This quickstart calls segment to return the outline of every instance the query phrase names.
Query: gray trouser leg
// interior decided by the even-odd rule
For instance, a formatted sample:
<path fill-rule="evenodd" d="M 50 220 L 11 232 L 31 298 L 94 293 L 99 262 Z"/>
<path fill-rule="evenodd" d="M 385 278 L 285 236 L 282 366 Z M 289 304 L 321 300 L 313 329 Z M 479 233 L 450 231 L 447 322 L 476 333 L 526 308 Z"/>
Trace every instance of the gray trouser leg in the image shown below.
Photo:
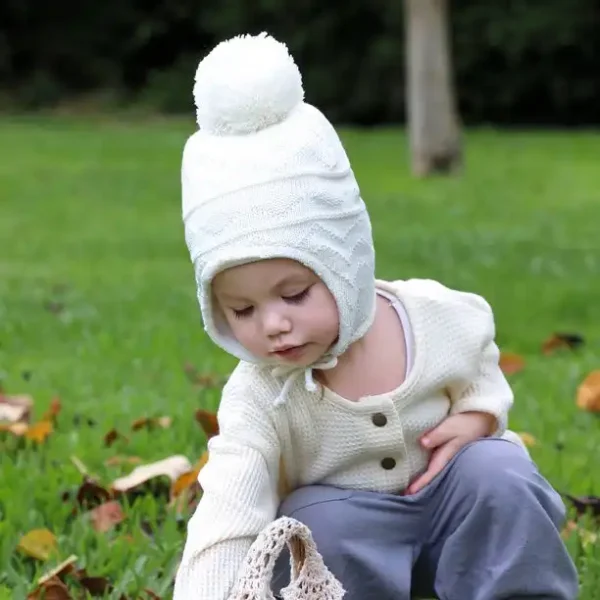
<path fill-rule="evenodd" d="M 303 522 L 310 528 L 327 565 L 348 591 L 345 600 L 407 600 L 412 597 L 437 597 L 443 600 L 516 600 L 530 598 L 541 600 L 575 600 L 578 587 L 577 574 L 559 534 L 564 517 L 564 506 L 559 496 L 539 473 L 522 448 L 505 440 L 487 439 L 466 446 L 430 485 L 415 495 L 405 496 L 346 490 L 328 486 L 309 486 L 295 491 L 282 504 L 280 512 Z M 289 559 L 286 555 L 277 565 L 274 586 L 275 593 L 288 582 Z"/>

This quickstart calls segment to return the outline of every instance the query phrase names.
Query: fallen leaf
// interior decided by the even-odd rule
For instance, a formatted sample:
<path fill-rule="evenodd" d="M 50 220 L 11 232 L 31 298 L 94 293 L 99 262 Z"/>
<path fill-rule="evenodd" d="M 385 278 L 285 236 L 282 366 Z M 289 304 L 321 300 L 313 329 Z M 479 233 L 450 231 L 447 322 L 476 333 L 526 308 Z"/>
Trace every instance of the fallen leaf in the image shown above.
<path fill-rule="evenodd" d="M 584 528 L 578 525 L 576 521 L 569 520 L 562 529 L 561 534 L 561 538 L 566 541 L 571 538 L 572 535 L 576 533 L 581 541 L 582 546 L 586 549 L 594 545 L 600 541 L 600 535 L 596 532 Z"/>
<path fill-rule="evenodd" d="M 50 578 L 42 584 L 37 587 L 32 593 L 28 595 L 27 600 L 73 600 L 73 598 L 70 594 L 66 585 L 57 577 L 55 576 Z"/>
<path fill-rule="evenodd" d="M 57 548 L 57 541 L 55 535 L 47 529 L 43 528 L 30 531 L 21 538 L 17 546 L 20 551 L 29 556 L 43 561 L 47 560 L 52 553 L 56 552 Z"/>
<path fill-rule="evenodd" d="M 126 444 L 129 440 L 115 429 L 111 429 L 104 437 L 104 443 L 106 447 L 110 447 L 118 439 L 122 439 Z"/>
<path fill-rule="evenodd" d="M 50 405 L 48 409 L 44 414 L 42 418 L 43 421 L 55 421 L 57 417 L 61 410 L 62 406 L 59 398 L 55 397 L 51 401 Z"/>
<path fill-rule="evenodd" d="M 110 457 L 103 462 L 107 466 L 116 466 L 124 464 L 138 464 L 142 462 L 142 458 L 135 456 L 123 456 L 115 455 L 117 456 Z"/>
<path fill-rule="evenodd" d="M 25 431 L 24 436 L 29 439 L 38 443 L 43 443 L 47 438 L 53 431 L 53 427 L 52 422 L 43 420 L 38 422 L 31 426 Z"/>
<path fill-rule="evenodd" d="M 77 556 L 72 555 L 61 563 L 46 573 L 37 580 L 38 585 L 42 585 L 54 577 L 60 577 L 61 575 L 68 574 L 74 571 L 75 567 L 74 566 L 77 560 Z"/>
<path fill-rule="evenodd" d="M 509 375 L 514 374 L 520 371 L 524 368 L 525 362 L 523 358 L 519 355 L 514 353 L 501 353 L 499 363 L 499 365 L 504 374 Z"/>
<path fill-rule="evenodd" d="M 108 501 L 112 498 L 112 494 L 94 479 L 86 476 L 78 490 L 76 498 L 77 505 L 82 508 L 88 510 L 100 504 L 102 504 Z"/>
<path fill-rule="evenodd" d="M 11 424 L 0 423 L 0 431 L 6 431 L 11 433 L 19 437 L 23 436 L 27 431 L 29 427 L 27 423 L 23 422 L 18 422 L 16 423 L 9 423 Z"/>
<path fill-rule="evenodd" d="M 535 437 L 531 434 L 527 432 L 521 432 L 518 434 L 525 445 L 526 446 L 528 447 L 532 447 L 536 445 L 537 441 Z"/>
<path fill-rule="evenodd" d="M 166 429 L 170 427 L 172 423 L 172 418 L 168 416 L 161 417 L 143 417 L 136 420 L 132 423 L 132 430 L 136 431 L 144 427 L 151 429 L 157 426 Z"/>
<path fill-rule="evenodd" d="M 173 482 L 181 475 L 191 470 L 192 466 L 186 456 L 180 455 L 175 455 L 159 461 L 145 465 L 138 466 L 127 476 L 116 479 L 111 485 L 111 489 L 118 492 L 126 492 L 133 489 L 147 481 L 159 477 L 166 476 Z"/>
<path fill-rule="evenodd" d="M 29 420 L 33 406 L 33 400 L 30 396 L 22 395 L 9 396 L 0 394 L 0 421 L 5 421 L 10 423 L 25 422 Z"/>
<path fill-rule="evenodd" d="M 224 381 L 222 377 L 216 374 L 210 373 L 199 373 L 195 367 L 190 363 L 186 363 L 184 370 L 190 382 L 202 388 L 211 388 L 218 387 L 224 383 Z"/>
<path fill-rule="evenodd" d="M 576 497 L 569 494 L 563 494 L 569 500 L 575 509 L 578 515 L 582 516 L 591 511 L 592 516 L 597 518 L 600 517 L 600 497 L 594 496 L 584 496 Z"/>
<path fill-rule="evenodd" d="M 195 414 L 195 418 L 201 426 L 208 440 L 209 439 L 219 434 L 219 427 L 217 418 L 216 414 L 202 409 L 198 409 Z"/>
<path fill-rule="evenodd" d="M 100 505 L 90 511 L 90 516 L 93 526 L 96 531 L 104 533 L 123 521 L 125 517 L 119 502 L 113 500 Z"/>
<path fill-rule="evenodd" d="M 542 345 L 542 352 L 547 355 L 548 355 L 560 349 L 568 349 L 573 350 L 581 347 L 584 343 L 584 339 L 580 334 L 574 333 L 553 333 Z"/>
<path fill-rule="evenodd" d="M 572 520 L 568 520 L 563 527 L 561 531 L 561 536 L 563 540 L 567 540 L 576 529 L 577 531 L 577 524 L 576 522 Z"/>
<path fill-rule="evenodd" d="M 84 575 L 79 580 L 82 586 L 93 596 L 102 596 L 112 591 L 113 586 L 107 578 L 103 577 Z"/>
<path fill-rule="evenodd" d="M 176 498 L 186 490 L 197 485 L 199 488 L 198 479 L 198 475 L 208 460 L 208 453 L 206 450 L 192 469 L 180 475 L 172 484 L 170 494 L 171 499 Z"/>
<path fill-rule="evenodd" d="M 600 412 L 600 370 L 597 370 L 590 373 L 578 388 L 576 403 L 578 407 L 582 410 L 593 412 Z"/>

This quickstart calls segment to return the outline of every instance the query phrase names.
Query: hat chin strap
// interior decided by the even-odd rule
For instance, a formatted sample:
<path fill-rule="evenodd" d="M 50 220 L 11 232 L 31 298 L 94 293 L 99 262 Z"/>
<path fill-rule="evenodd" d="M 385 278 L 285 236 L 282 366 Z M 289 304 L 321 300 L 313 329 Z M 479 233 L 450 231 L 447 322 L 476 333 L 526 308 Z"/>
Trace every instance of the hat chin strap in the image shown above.
<path fill-rule="evenodd" d="M 330 357 L 324 357 L 310 366 L 305 368 L 301 368 L 290 365 L 280 365 L 273 368 L 271 372 L 274 377 L 287 377 L 280 393 L 274 401 L 274 406 L 282 406 L 286 401 L 291 387 L 296 379 L 304 372 L 305 382 L 305 389 L 313 393 L 317 391 L 318 387 L 313 376 L 313 370 L 318 369 L 325 370 L 334 368 L 338 363 L 338 359 L 335 355 Z"/>

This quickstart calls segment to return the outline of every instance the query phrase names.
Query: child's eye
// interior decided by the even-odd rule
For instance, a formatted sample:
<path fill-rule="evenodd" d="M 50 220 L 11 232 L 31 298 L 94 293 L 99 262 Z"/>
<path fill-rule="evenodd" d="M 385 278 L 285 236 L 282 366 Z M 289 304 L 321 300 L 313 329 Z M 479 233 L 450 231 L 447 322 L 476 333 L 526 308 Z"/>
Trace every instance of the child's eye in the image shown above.
<path fill-rule="evenodd" d="M 298 304 L 303 302 L 309 294 L 310 286 L 301 292 L 292 296 L 282 296 L 283 300 L 288 303 L 294 304 Z"/>
<path fill-rule="evenodd" d="M 253 311 L 253 307 L 251 306 L 240 310 L 232 309 L 232 311 L 235 317 L 240 319 L 245 318 L 251 316 L 251 315 Z"/>

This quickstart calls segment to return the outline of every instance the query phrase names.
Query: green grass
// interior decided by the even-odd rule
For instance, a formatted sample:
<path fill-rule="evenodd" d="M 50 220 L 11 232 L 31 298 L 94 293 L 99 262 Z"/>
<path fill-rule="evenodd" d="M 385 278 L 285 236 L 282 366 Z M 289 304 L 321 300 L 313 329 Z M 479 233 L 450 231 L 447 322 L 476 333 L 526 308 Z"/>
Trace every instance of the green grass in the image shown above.
<path fill-rule="evenodd" d="M 127 509 L 127 518 L 117 531 L 96 534 L 84 518 L 70 518 L 72 502 L 62 502 L 62 492 L 76 488 L 82 479 L 69 457 L 76 456 L 106 484 L 132 467 L 108 467 L 103 461 L 117 453 L 136 455 L 148 462 L 181 453 L 194 462 L 205 448 L 205 439 L 193 416 L 197 407 L 216 408 L 218 390 L 194 390 L 183 371 L 189 361 L 201 371 L 227 374 L 235 361 L 210 345 L 202 330 L 193 279 L 180 222 L 179 168 L 183 142 L 193 128 L 192 121 L 119 122 L 111 119 L 83 120 L 30 118 L 0 121 L 3 156 L 0 166 L 0 379 L 6 393 L 33 395 L 38 417 L 57 395 L 63 404 L 56 431 L 40 447 L 0 435 L 0 597 L 25 598 L 35 579 L 57 561 L 44 564 L 23 557 L 14 549 L 21 534 L 31 529 L 45 526 L 57 534 L 61 559 L 75 553 L 91 575 L 107 575 L 123 591 L 146 586 L 168 597 L 168 585 L 185 537 L 171 513 L 163 520 L 164 505 L 149 496 Z M 486 296 L 495 310 L 500 348 L 524 355 L 527 369 L 510 378 L 517 397 L 510 428 L 532 433 L 540 442 L 531 451 L 543 472 L 559 490 L 579 494 L 600 494 L 600 419 L 577 410 L 574 400 L 578 384 L 591 369 L 600 368 L 600 234 L 600 136 L 589 133 L 526 133 L 468 132 L 466 170 L 461 178 L 416 181 L 409 176 L 405 139 L 399 130 L 372 132 L 345 131 L 343 136 L 372 215 L 378 254 L 378 275 L 385 278 L 430 278 Z M 600 587 L 600 545 L 583 547 L 576 536 L 568 541 L 581 573 L 583 600 L 592 600 Z M 582 333 L 588 342 L 581 352 L 542 356 L 539 345 L 556 330 Z M 131 420 L 148 415 L 172 415 L 171 429 L 130 433 Z M 114 426 L 131 438 L 106 449 L 102 437 Z M 44 308 L 48 301 L 62 301 L 66 309 L 57 315 Z M 152 538 L 141 531 L 141 519 L 155 524 Z"/>

